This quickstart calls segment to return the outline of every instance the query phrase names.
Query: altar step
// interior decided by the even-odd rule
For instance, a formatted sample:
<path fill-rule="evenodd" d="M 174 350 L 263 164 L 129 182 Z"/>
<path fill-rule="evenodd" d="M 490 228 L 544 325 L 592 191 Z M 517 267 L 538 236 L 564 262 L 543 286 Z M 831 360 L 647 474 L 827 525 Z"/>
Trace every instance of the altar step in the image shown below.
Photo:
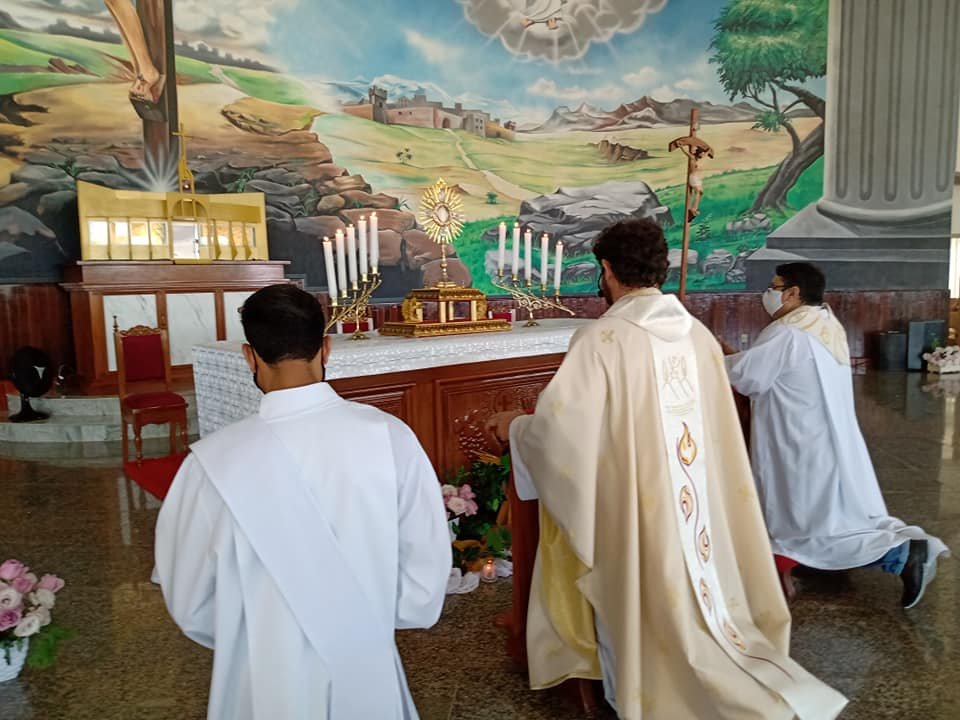
<path fill-rule="evenodd" d="M 51 417 L 45 421 L 26 423 L 12 423 L 5 416 L 0 422 L 0 443 L 88 443 L 121 442 L 121 420 L 117 396 L 86 396 L 64 397 L 50 396 L 31 400 L 31 406 L 38 411 L 50 413 Z M 198 435 L 198 426 L 195 397 L 193 391 L 181 393 L 188 402 L 188 432 L 191 437 Z M 143 428 L 142 437 L 146 439 L 168 438 L 168 426 L 151 425 Z M 16 395 L 6 395 L 10 416 L 20 410 L 20 398 Z M 133 448 L 131 430 L 131 453 Z"/>

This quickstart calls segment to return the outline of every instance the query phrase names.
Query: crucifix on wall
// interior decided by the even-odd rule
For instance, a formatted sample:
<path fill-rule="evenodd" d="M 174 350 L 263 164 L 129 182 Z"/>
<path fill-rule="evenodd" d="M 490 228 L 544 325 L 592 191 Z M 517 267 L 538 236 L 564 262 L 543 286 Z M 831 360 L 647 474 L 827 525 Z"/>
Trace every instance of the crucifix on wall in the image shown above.
<path fill-rule="evenodd" d="M 131 0 L 104 0 L 119 29 L 122 39 L 129 52 L 134 78 L 129 91 L 130 102 L 143 122 L 144 155 L 147 164 L 162 170 L 174 167 L 179 138 L 172 132 L 178 128 L 178 118 L 174 45 L 172 0 L 136 0 L 136 8 Z"/>
<path fill-rule="evenodd" d="M 689 135 L 673 140 L 668 147 L 668 151 L 679 149 L 688 157 L 682 243 L 680 277 L 678 294 L 682 303 L 685 299 L 691 222 L 699 213 L 699 204 L 703 195 L 702 180 L 699 163 L 705 157 L 713 158 L 714 154 L 710 145 L 696 135 L 698 122 L 697 108 L 691 109 Z"/>

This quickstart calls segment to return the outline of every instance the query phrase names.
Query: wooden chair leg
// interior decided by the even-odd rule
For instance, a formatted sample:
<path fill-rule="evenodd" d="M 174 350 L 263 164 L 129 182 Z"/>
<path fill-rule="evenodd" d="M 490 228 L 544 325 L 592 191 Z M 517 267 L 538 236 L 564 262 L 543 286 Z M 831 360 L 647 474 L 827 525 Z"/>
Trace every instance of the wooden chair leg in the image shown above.
<path fill-rule="evenodd" d="M 138 467 L 142 465 L 143 454 L 142 449 L 142 427 L 139 421 L 135 420 L 134 423 L 134 437 L 136 456 L 136 462 Z"/>
<path fill-rule="evenodd" d="M 129 424 L 123 419 L 121 424 L 122 430 L 122 460 L 125 465 L 129 460 Z"/>
<path fill-rule="evenodd" d="M 180 433 L 182 446 L 181 448 L 184 452 L 189 448 L 188 435 L 188 422 L 187 417 L 185 412 L 179 424 L 180 426 Z"/>

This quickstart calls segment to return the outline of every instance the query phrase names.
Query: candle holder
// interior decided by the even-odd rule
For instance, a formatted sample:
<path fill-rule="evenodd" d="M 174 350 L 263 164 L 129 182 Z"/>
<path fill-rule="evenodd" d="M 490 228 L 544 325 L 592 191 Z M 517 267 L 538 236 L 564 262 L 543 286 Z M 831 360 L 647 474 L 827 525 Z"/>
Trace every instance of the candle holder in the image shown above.
<path fill-rule="evenodd" d="M 480 577 L 481 581 L 488 583 L 495 583 L 497 580 L 497 573 L 495 561 L 494 557 L 486 557 L 481 568 Z"/>
<path fill-rule="evenodd" d="M 564 305 L 560 297 L 559 289 L 555 289 L 553 297 L 547 296 L 547 284 L 540 284 L 540 295 L 536 294 L 532 284 L 529 280 L 523 285 L 517 275 L 512 275 L 509 282 L 505 281 L 503 271 L 499 269 L 496 279 L 491 278 L 491 283 L 496 287 L 509 293 L 521 309 L 527 311 L 528 319 L 524 327 L 534 327 L 539 325 L 534 316 L 534 311 L 549 309 L 555 309 L 566 313 L 572 317 L 576 312 Z"/>
<path fill-rule="evenodd" d="M 355 341 L 370 339 L 362 329 L 362 325 L 366 318 L 368 307 L 373 294 L 380 286 L 382 281 L 379 273 L 362 276 L 358 283 L 353 283 L 350 290 L 343 289 L 339 300 L 335 297 L 331 299 L 332 305 L 330 318 L 326 324 L 327 332 L 338 323 L 349 322 L 355 322 L 355 329 L 350 339 Z"/>

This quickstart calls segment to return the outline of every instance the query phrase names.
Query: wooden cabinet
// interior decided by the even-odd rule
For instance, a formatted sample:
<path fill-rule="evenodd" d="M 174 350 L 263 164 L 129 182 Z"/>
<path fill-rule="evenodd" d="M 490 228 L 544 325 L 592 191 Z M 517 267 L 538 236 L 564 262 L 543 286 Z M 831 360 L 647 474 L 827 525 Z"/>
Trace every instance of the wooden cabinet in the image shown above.
<path fill-rule="evenodd" d="M 483 362 L 372 376 L 334 380 L 330 383 L 344 398 L 373 405 L 402 419 L 413 429 L 440 475 L 470 462 L 470 457 L 479 451 L 491 451 L 491 441 L 484 428 L 487 417 L 501 410 L 533 408 L 539 394 L 554 375 L 563 357 L 562 353 L 542 356 Z"/>
<path fill-rule="evenodd" d="M 92 261 L 78 263 L 66 270 L 66 282 L 61 285 L 69 294 L 79 390 L 89 393 L 116 392 L 116 365 L 113 340 L 113 317 L 123 330 L 138 324 L 166 328 L 169 332 L 174 378 L 189 382 L 192 346 L 218 340 L 243 339 L 237 310 L 248 295 L 264 286 L 284 282 L 285 261 L 222 261 L 215 263 L 187 264 L 159 261 Z"/>

